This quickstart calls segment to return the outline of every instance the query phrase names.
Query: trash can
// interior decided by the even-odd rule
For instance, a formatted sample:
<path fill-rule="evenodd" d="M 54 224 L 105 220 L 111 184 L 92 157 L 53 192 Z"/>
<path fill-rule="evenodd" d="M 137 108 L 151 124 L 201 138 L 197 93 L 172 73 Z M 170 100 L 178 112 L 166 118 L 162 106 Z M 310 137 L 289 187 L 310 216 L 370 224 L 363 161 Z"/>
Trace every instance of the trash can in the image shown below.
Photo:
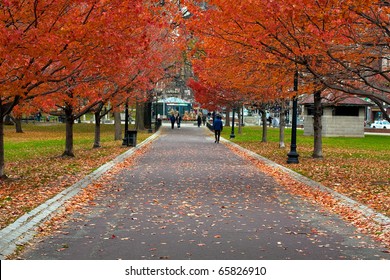
<path fill-rule="evenodd" d="M 129 146 L 136 147 L 137 141 L 137 130 L 128 130 L 127 133 L 127 146 Z"/>

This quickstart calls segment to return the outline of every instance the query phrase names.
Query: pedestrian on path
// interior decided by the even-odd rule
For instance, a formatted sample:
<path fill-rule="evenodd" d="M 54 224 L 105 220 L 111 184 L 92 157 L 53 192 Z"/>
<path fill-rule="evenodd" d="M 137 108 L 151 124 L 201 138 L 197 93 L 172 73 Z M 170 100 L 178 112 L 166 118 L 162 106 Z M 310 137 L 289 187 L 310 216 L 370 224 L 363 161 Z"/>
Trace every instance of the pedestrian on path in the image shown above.
<path fill-rule="evenodd" d="M 202 118 L 203 126 L 207 125 L 206 124 L 207 117 L 206 114 L 203 114 Z"/>
<path fill-rule="evenodd" d="M 202 119 L 200 114 L 199 113 L 197 117 L 197 122 L 199 128 L 201 125 Z"/>
<path fill-rule="evenodd" d="M 174 115 L 175 114 L 171 114 L 170 118 L 171 124 L 171 128 L 174 129 L 174 126 L 176 119 Z"/>
<path fill-rule="evenodd" d="M 178 129 L 180 129 L 180 126 L 182 118 L 180 115 L 180 114 L 179 112 L 176 118 L 177 126 Z"/>
<path fill-rule="evenodd" d="M 215 121 L 214 119 L 213 125 L 215 136 L 215 143 L 219 143 L 220 139 L 220 134 L 223 128 L 223 124 L 221 118 L 221 116 L 217 115 Z"/>

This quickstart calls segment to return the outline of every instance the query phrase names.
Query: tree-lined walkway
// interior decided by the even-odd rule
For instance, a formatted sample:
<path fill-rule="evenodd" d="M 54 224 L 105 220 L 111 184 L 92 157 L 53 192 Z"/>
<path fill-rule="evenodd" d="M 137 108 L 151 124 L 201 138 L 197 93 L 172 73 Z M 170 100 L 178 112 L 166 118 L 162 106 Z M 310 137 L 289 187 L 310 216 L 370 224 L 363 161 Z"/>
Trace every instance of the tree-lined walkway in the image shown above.
<path fill-rule="evenodd" d="M 75 213 L 70 221 L 66 223 L 61 231 L 49 237 L 45 237 L 26 250 L 20 257 L 28 259 L 361 259 L 371 259 L 390 258 L 381 246 L 362 234 L 336 216 L 290 195 L 270 177 L 260 171 L 248 161 L 236 155 L 223 144 L 216 144 L 207 129 L 195 127 L 191 125 L 182 125 L 181 130 L 164 127 L 161 136 L 151 144 L 147 151 L 139 157 L 134 165 L 123 168 L 113 179 L 106 191 L 98 197 L 85 213 Z"/>

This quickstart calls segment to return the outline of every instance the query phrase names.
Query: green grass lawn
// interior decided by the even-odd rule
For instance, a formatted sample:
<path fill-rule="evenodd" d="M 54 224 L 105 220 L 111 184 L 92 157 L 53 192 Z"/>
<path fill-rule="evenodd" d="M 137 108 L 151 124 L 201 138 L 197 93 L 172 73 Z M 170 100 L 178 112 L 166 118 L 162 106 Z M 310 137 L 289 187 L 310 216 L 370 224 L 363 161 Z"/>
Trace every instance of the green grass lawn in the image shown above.
<path fill-rule="evenodd" d="M 13 126 L 5 126 L 5 160 L 8 162 L 24 160 L 42 156 L 48 156 L 61 155 L 65 148 L 65 124 L 60 123 L 52 124 L 23 124 L 23 129 L 24 133 L 16 133 Z M 94 124 L 75 123 L 74 128 L 74 146 L 76 157 L 79 150 L 92 149 L 94 137 Z M 102 147 L 110 147 L 114 145 L 121 145 L 121 141 L 114 141 L 114 125 L 102 124 L 101 127 L 101 143 Z M 149 136 L 146 132 L 139 132 L 137 136 L 137 142 L 140 143 Z"/>
<path fill-rule="evenodd" d="M 341 137 L 325 137 L 322 139 L 323 143 L 323 150 L 325 155 L 328 153 L 334 152 L 334 150 L 338 150 L 340 156 L 353 157 L 361 158 L 363 156 L 373 156 L 372 151 L 377 159 L 390 159 L 390 136 L 372 135 L 367 135 L 363 138 Z M 260 143 L 262 136 L 262 127 L 247 126 L 242 128 L 242 134 L 238 134 L 236 128 L 235 133 L 235 138 L 230 140 L 237 143 L 245 142 L 246 143 Z M 307 156 L 307 152 L 311 155 L 314 141 L 312 136 L 303 136 L 303 130 L 299 129 L 297 131 L 297 147 L 298 153 L 300 153 L 299 148 L 302 147 L 302 156 Z M 267 142 L 279 144 L 279 128 L 268 128 L 267 135 Z M 286 147 L 290 147 L 291 137 L 291 128 L 285 128 L 285 143 Z M 227 127 L 222 131 L 222 136 L 229 139 L 231 131 L 231 127 Z"/>

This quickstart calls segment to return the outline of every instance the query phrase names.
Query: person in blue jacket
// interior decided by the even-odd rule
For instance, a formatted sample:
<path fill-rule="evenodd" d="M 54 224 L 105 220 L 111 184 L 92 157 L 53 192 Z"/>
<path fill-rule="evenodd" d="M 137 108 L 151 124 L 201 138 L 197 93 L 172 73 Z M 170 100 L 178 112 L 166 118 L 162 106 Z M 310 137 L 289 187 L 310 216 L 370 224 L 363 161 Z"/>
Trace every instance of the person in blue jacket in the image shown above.
<path fill-rule="evenodd" d="M 221 118 L 221 116 L 217 115 L 215 120 L 213 120 L 213 126 L 215 134 L 215 143 L 219 143 L 220 138 L 220 134 L 223 128 L 223 124 Z"/>

